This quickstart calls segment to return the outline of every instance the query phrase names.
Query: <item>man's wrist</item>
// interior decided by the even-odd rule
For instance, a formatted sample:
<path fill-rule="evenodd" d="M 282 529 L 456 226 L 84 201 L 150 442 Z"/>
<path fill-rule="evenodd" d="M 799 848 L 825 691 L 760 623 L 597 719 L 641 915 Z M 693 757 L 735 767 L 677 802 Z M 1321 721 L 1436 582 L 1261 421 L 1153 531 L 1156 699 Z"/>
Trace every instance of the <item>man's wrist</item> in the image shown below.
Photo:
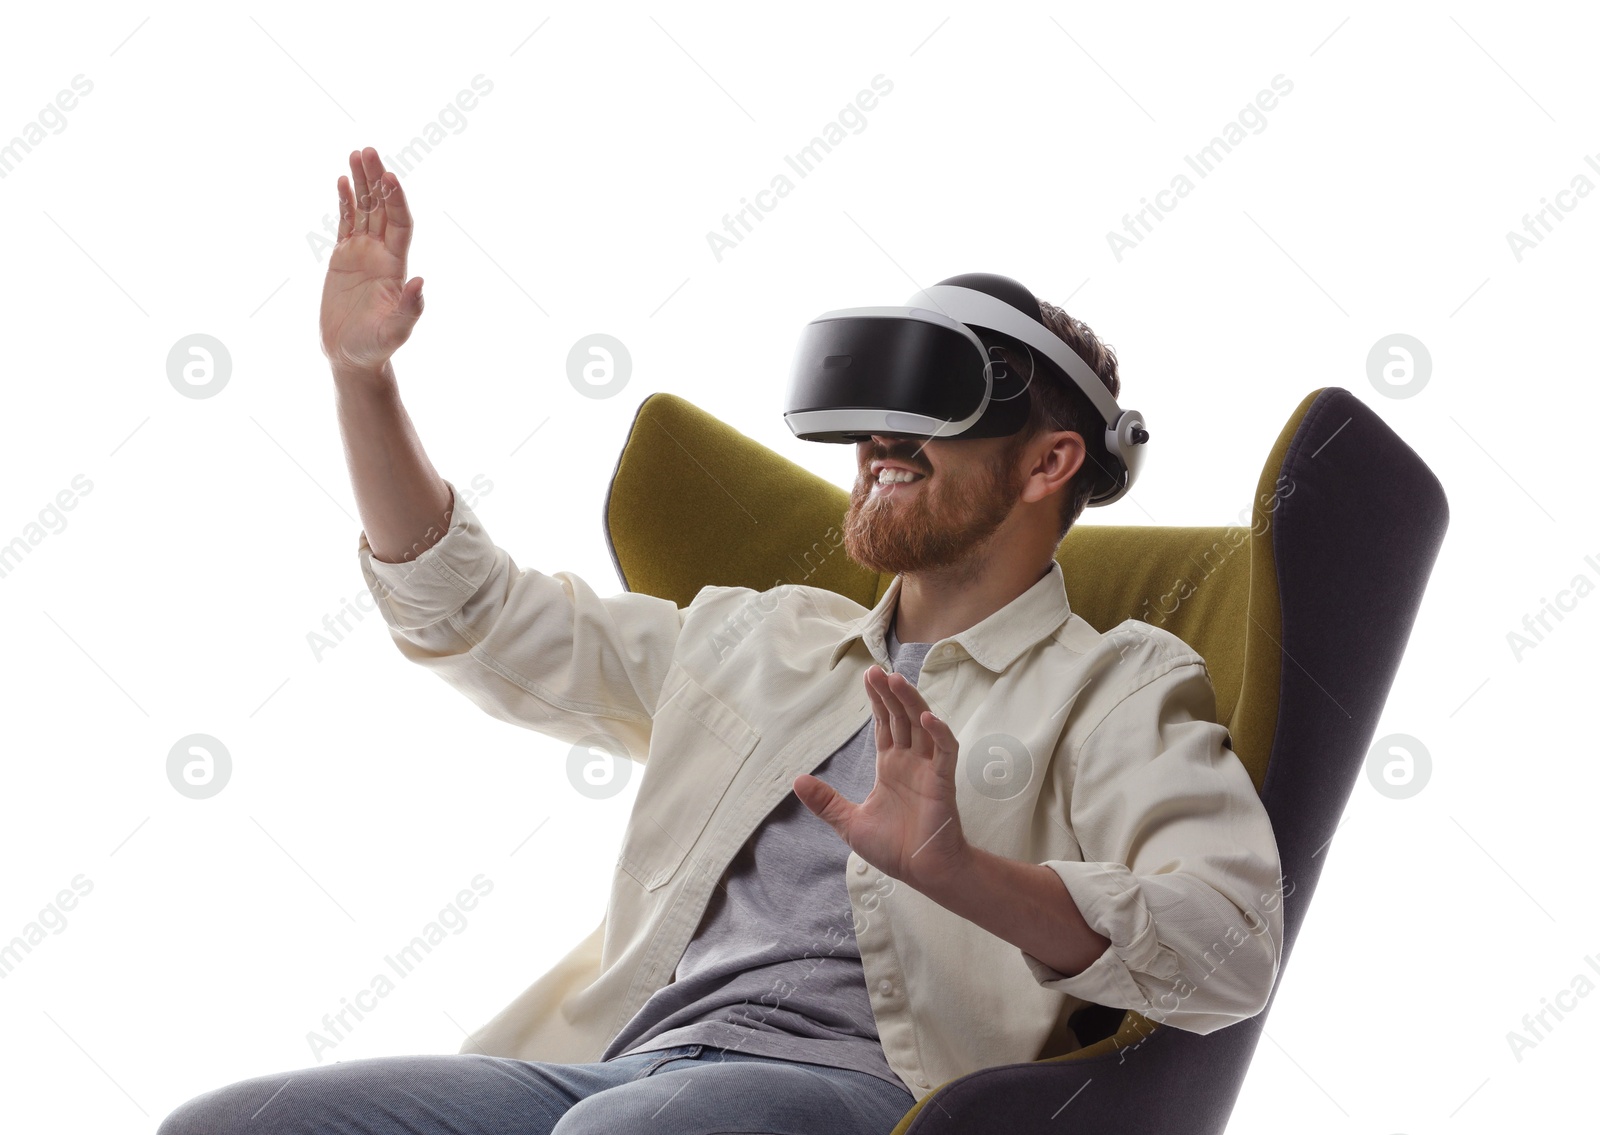
<path fill-rule="evenodd" d="M 955 853 L 947 856 L 936 866 L 924 874 L 903 880 L 917 890 L 943 905 L 951 905 L 946 900 L 968 893 L 978 881 L 978 848 L 964 840 Z"/>
<path fill-rule="evenodd" d="M 361 367 L 339 364 L 332 364 L 332 371 L 336 386 L 342 390 L 355 389 L 367 390 L 376 387 L 383 387 L 396 383 L 396 377 L 391 360 L 385 360 L 379 367 Z"/>

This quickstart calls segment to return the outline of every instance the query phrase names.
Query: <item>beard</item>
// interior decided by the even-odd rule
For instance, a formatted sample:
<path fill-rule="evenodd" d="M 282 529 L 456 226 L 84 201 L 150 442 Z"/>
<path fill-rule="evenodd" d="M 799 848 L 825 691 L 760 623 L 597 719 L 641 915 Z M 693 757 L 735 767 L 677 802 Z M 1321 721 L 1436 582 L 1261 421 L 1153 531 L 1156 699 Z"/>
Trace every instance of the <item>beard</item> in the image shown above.
<path fill-rule="evenodd" d="M 992 464 L 958 472 L 946 468 L 911 484 L 897 485 L 891 493 L 873 492 L 874 482 L 867 471 L 859 472 L 844 521 L 844 546 L 849 557 L 869 570 L 894 574 L 926 572 L 976 567 L 984 547 L 1014 508 L 1025 480 L 1016 462 L 1022 446 L 1012 441 Z"/>

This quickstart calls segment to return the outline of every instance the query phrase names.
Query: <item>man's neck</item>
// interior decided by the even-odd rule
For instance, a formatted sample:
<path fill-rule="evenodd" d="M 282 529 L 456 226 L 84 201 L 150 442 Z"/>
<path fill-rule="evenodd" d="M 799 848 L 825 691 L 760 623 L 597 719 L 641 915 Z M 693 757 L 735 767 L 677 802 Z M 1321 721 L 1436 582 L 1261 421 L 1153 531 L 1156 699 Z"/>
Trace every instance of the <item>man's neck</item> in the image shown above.
<path fill-rule="evenodd" d="M 934 573 L 902 573 L 893 624 L 899 642 L 933 643 L 960 633 L 1001 609 L 1030 588 L 1049 572 L 1051 564 L 1047 561 L 1041 569 L 1019 564 L 1008 569 L 992 565 L 990 569 L 974 577 L 956 577 Z"/>

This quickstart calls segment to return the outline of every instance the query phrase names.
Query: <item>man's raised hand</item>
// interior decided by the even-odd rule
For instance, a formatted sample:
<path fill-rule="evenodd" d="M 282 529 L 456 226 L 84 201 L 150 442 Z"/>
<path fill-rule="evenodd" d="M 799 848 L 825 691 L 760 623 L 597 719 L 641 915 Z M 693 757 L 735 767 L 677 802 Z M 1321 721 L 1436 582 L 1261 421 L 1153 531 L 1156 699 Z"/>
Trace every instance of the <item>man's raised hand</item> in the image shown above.
<path fill-rule="evenodd" d="M 376 374 L 384 370 L 394 352 L 407 340 L 422 311 L 422 277 L 405 280 L 406 258 L 412 235 L 412 218 L 397 175 L 385 170 L 374 148 L 350 153 L 351 178 L 338 178 L 339 226 L 324 285 L 320 315 L 321 345 L 336 374 Z"/>

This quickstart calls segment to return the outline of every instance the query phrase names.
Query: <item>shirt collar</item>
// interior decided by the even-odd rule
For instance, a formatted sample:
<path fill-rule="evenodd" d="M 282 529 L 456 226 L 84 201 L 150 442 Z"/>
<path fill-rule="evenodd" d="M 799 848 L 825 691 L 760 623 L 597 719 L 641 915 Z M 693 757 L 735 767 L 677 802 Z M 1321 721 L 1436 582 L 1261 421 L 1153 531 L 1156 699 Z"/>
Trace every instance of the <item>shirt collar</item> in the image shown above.
<path fill-rule="evenodd" d="M 1060 563 L 1052 558 L 1049 570 L 1027 590 L 977 623 L 944 641 L 958 644 L 972 658 L 998 674 L 1011 664 L 1021 653 L 1057 631 L 1071 614 Z M 901 590 L 902 575 L 896 574 L 875 607 L 854 621 L 834 645 L 828 661 L 830 671 L 858 638 L 865 643 L 875 660 L 888 666 L 886 632 Z"/>

